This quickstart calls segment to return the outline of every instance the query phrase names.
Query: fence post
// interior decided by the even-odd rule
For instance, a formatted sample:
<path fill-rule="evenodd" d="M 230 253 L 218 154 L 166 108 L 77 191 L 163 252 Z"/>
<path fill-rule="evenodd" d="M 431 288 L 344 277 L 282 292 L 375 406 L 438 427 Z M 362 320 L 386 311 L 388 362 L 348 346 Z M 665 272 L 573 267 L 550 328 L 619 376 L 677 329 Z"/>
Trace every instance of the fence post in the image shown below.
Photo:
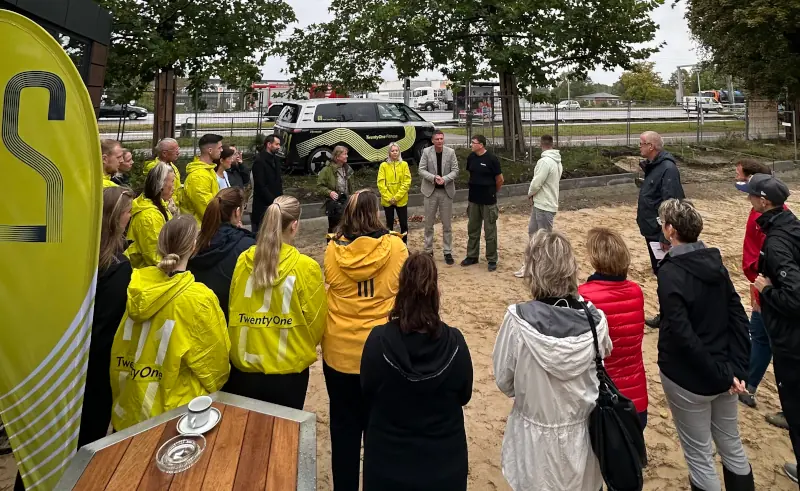
<path fill-rule="evenodd" d="M 700 105 L 699 101 L 696 100 L 695 102 L 697 110 L 696 129 L 696 142 L 700 144 L 702 140 L 701 125 L 701 119 L 702 109 Z"/>
<path fill-rule="evenodd" d="M 512 153 L 512 158 L 514 163 L 516 163 L 516 144 L 517 140 L 516 117 L 516 110 L 515 112 L 516 104 L 513 99 L 514 95 L 512 90 L 511 103 L 510 101 L 511 113 L 511 134 L 513 140 Z"/>
<path fill-rule="evenodd" d="M 792 130 L 793 134 L 794 152 L 794 160 L 796 161 L 798 160 L 797 139 L 797 112 L 795 109 L 792 113 Z"/>
<path fill-rule="evenodd" d="M 232 115 L 231 120 L 230 137 L 232 138 L 234 135 L 234 115 L 233 117 Z"/>
<path fill-rule="evenodd" d="M 745 102 L 745 111 L 744 115 L 745 119 L 745 140 L 749 140 L 749 104 L 750 106 L 749 99 Z"/>
<path fill-rule="evenodd" d="M 632 101 L 629 100 L 627 103 L 627 113 L 626 136 L 626 146 L 630 146 L 631 142 L 631 113 Z"/>
<path fill-rule="evenodd" d="M 198 117 L 197 96 L 195 95 L 193 107 L 194 111 L 194 117 L 195 121 L 194 122 L 193 152 L 193 156 L 197 156 L 197 134 L 198 126 L 197 128 L 198 121 Z"/>
<path fill-rule="evenodd" d="M 558 110 L 558 106 L 556 103 L 554 106 L 554 135 L 555 143 L 558 148 L 559 145 L 559 127 Z"/>

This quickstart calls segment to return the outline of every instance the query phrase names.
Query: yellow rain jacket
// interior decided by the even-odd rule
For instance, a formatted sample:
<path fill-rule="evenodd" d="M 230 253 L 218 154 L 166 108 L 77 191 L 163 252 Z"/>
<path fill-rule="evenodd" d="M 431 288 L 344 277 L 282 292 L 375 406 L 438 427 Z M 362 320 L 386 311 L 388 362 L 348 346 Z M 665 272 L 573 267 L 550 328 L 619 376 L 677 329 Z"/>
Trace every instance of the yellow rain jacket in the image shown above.
<path fill-rule="evenodd" d="M 398 162 L 383 162 L 380 166 L 377 179 L 377 184 L 381 197 L 381 206 L 386 207 L 391 206 L 390 199 L 395 198 L 396 202 L 396 206 L 401 207 L 406 206 L 408 202 L 408 194 L 412 180 L 411 172 L 406 161 Z"/>
<path fill-rule="evenodd" d="M 386 323 L 398 291 L 400 270 L 408 256 L 408 251 L 399 234 L 384 232 L 377 232 L 368 236 L 361 236 L 351 241 L 343 237 L 329 242 L 326 250 L 324 262 L 325 280 L 329 286 L 327 291 L 328 307 L 327 323 L 322 343 L 323 358 L 330 367 L 340 372 L 352 374 L 359 374 L 363 346 L 372 328 Z"/>
<path fill-rule="evenodd" d="M 174 191 L 172 201 L 179 207 L 179 198 L 182 193 L 181 182 L 181 175 L 177 167 L 174 163 L 170 163 L 175 175 L 174 187 Z M 143 174 L 146 180 L 147 175 L 159 162 L 158 158 L 151 161 L 145 162 L 143 169 Z"/>
<path fill-rule="evenodd" d="M 191 272 L 184 272 L 169 276 L 156 267 L 134 270 L 128 289 L 126 311 L 116 333 L 112 346 L 110 372 L 113 401 L 112 422 L 115 429 L 119 431 L 167 411 L 188 403 L 193 398 L 220 390 L 227 380 L 230 372 L 229 357 L 230 344 L 224 315 L 213 292 L 203 284 L 196 282 Z"/>
<path fill-rule="evenodd" d="M 148 266 L 156 266 L 161 259 L 157 249 L 158 239 L 161 229 L 166 223 L 164 217 L 152 201 L 141 194 L 132 201 L 131 218 L 127 237 L 132 243 L 124 253 L 130 260 L 132 268 L 142 268 Z M 168 206 L 162 201 L 165 211 Z M 171 219 L 169 210 L 166 215 Z"/>
<path fill-rule="evenodd" d="M 103 189 L 110 187 L 118 187 L 118 185 L 111 180 L 111 176 L 106 174 L 103 174 L 103 178 L 102 185 Z"/>
<path fill-rule="evenodd" d="M 253 290 L 251 276 L 254 266 L 255 246 L 251 247 L 239 256 L 234 272 L 230 290 L 229 333 L 232 343 L 231 362 L 239 371 L 271 374 L 285 374 L 302 372 L 317 360 L 316 347 L 321 340 L 327 317 L 327 306 L 326 295 L 320 265 L 308 256 L 303 255 L 293 246 L 283 244 L 280 251 L 277 283 L 271 288 Z"/>
<path fill-rule="evenodd" d="M 196 157 L 194 161 L 190 162 L 187 166 L 186 170 L 187 174 L 183 187 L 183 191 L 179 199 L 181 212 L 185 214 L 192 214 L 200 226 L 205 211 L 209 202 L 214 198 L 219 191 L 219 184 L 217 180 L 217 176 L 214 170 L 215 164 L 207 164 L 201 161 Z"/>

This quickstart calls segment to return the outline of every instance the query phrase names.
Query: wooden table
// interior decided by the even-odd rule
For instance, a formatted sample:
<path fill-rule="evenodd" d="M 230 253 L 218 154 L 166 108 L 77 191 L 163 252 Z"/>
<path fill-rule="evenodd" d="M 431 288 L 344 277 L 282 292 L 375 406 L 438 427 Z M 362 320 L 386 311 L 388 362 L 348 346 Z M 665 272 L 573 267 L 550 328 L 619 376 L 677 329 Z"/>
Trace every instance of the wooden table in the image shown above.
<path fill-rule="evenodd" d="M 219 392 L 211 395 L 214 405 L 222 414 L 222 418 L 215 428 L 205 434 L 207 445 L 199 460 L 189 470 L 176 474 L 166 474 L 159 470 L 155 461 L 155 453 L 164 442 L 177 435 L 177 419 L 188 411 L 185 405 L 81 448 L 56 487 L 57 490 L 97 490 L 130 491 L 157 490 L 222 491 L 227 490 L 310 491 L 316 489 L 316 418 L 313 414 L 225 393 Z"/>

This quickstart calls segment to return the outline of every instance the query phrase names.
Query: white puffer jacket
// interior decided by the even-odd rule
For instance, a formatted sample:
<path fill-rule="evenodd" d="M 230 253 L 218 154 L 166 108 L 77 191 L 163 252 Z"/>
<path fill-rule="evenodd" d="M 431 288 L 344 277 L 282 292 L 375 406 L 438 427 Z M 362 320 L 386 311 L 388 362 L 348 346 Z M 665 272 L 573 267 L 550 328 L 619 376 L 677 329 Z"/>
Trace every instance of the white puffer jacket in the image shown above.
<path fill-rule="evenodd" d="M 563 299 L 553 305 L 536 301 L 509 306 L 499 332 L 493 355 L 494 370 L 497 386 L 508 396 L 515 399 L 508 419 L 502 449 L 502 467 L 504 476 L 515 491 L 597 491 L 604 485 L 599 465 L 591 447 L 588 429 L 588 419 L 598 395 L 598 382 L 594 362 L 593 338 L 585 312 L 581 309 L 570 308 Z M 605 315 L 589 303 L 589 309 L 596 321 L 601 357 L 609 355 L 612 347 Z"/>

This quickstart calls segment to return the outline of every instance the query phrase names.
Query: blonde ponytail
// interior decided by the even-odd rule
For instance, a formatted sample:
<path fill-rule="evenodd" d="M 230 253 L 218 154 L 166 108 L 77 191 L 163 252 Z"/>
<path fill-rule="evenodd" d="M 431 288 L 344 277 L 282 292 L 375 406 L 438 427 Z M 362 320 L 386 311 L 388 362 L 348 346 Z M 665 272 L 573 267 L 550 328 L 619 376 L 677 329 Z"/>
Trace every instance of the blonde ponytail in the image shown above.
<path fill-rule="evenodd" d="M 158 253 L 163 257 L 157 266 L 165 273 L 169 274 L 175 271 L 182 259 L 190 257 L 194 251 L 198 230 L 196 221 L 192 215 L 181 215 L 169 221 L 162 228 L 158 240 Z"/>
<path fill-rule="evenodd" d="M 253 288 L 259 289 L 274 285 L 278 277 L 278 266 L 282 244 L 283 232 L 294 222 L 300 219 L 301 208 L 299 201 L 291 196 L 279 196 L 268 208 L 258 234 L 254 259 L 253 276 Z"/>

